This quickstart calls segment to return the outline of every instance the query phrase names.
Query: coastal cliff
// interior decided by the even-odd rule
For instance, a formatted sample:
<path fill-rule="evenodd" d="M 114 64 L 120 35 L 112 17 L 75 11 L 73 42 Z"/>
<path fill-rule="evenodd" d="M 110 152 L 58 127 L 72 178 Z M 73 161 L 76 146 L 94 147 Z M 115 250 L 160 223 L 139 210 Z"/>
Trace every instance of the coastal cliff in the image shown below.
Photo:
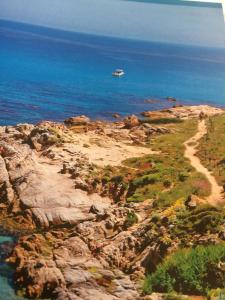
<path fill-rule="evenodd" d="M 225 240 L 224 190 L 225 178 L 215 179 L 218 184 L 220 195 L 215 199 L 212 195 L 212 184 L 202 169 L 195 168 L 191 161 L 191 155 L 185 157 L 185 147 L 191 147 L 192 143 L 197 143 L 195 157 L 200 152 L 201 158 L 201 146 L 207 133 L 208 120 L 213 123 L 214 118 L 219 117 L 225 121 L 224 110 L 207 106 L 179 107 L 157 112 L 143 112 L 144 119 L 133 115 L 115 122 L 93 121 L 84 116 L 72 117 L 61 123 L 44 121 L 36 125 L 24 124 L 0 127 L 0 224 L 5 230 L 18 232 L 19 239 L 8 261 L 16 268 L 15 281 L 18 291 L 31 298 L 72 299 L 166 299 L 162 294 L 167 294 L 167 290 L 159 287 L 144 288 L 148 282 L 146 276 L 156 271 L 158 266 L 167 257 L 183 248 L 223 244 Z M 217 265 L 215 276 L 225 281 L 225 255 Z M 190 140 L 198 131 L 199 116 L 201 112 L 207 129 L 198 139 Z M 202 288 L 202 292 L 186 288 L 181 285 L 179 288 L 173 287 L 175 291 L 185 294 L 206 295 L 206 289 Z M 219 285 L 208 277 L 208 289 L 224 288 L 223 284 Z M 222 161 L 225 157 L 219 157 L 217 161 Z M 213 202 L 208 201 L 209 197 Z"/>

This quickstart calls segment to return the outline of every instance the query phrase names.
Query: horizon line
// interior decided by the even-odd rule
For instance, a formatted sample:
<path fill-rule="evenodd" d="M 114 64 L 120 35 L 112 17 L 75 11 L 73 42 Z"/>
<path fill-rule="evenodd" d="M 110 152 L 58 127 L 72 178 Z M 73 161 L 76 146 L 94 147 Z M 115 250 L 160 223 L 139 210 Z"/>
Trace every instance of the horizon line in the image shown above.
<path fill-rule="evenodd" d="M 90 32 L 75 31 L 73 30 L 63 28 L 53 27 L 38 24 L 34 24 L 20 21 L 16 21 L 9 19 L 4 19 L 0 18 L 0 22 L 4 22 L 13 24 L 20 24 L 25 26 L 29 26 L 38 28 L 51 30 L 56 31 L 67 32 L 67 33 L 93 36 L 98 37 L 102 37 L 112 39 L 126 40 L 133 41 L 137 41 L 145 43 L 154 43 L 171 45 L 178 46 L 183 46 L 201 48 L 215 49 L 222 50 L 220 49 L 225 49 L 225 46 L 202 45 L 201 44 L 189 43 L 173 42 L 158 40 L 149 40 L 138 38 L 134 38 L 124 37 L 113 35 L 107 35 Z M 17 30 L 19 31 L 23 31 L 22 28 L 21 30 Z"/>

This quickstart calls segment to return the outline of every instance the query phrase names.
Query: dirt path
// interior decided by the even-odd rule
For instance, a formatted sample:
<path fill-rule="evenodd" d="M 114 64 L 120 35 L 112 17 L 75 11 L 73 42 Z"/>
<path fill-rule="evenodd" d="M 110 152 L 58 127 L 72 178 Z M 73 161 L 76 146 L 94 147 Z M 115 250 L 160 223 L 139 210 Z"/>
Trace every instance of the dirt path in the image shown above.
<path fill-rule="evenodd" d="M 184 143 L 186 149 L 185 150 L 184 156 L 190 160 L 191 164 L 196 170 L 197 171 L 205 175 L 205 176 L 211 185 L 211 194 L 206 199 L 210 204 L 215 205 L 220 204 L 225 201 L 224 200 L 223 193 L 223 188 L 219 185 L 218 184 L 215 178 L 208 169 L 203 166 L 200 160 L 196 155 L 196 154 L 198 150 L 199 141 L 203 136 L 207 134 L 207 128 L 205 120 L 201 120 L 203 121 L 199 121 L 198 127 L 198 131 L 195 136 L 194 136 L 188 140 Z"/>

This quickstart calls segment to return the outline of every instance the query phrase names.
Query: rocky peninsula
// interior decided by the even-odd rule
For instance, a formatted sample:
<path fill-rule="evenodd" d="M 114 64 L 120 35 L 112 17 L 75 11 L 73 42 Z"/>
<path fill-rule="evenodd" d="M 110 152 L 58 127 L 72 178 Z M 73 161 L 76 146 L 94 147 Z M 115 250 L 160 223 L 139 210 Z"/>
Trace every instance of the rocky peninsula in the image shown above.
<path fill-rule="evenodd" d="M 219 118 L 225 122 L 225 110 L 208 106 L 179 106 L 167 110 L 143 113 L 141 118 L 133 115 L 113 122 L 101 121 L 92 121 L 86 116 L 71 117 L 62 123 L 44 121 L 35 125 L 27 124 L 0 127 L 0 226 L 9 232 L 17 232 L 19 237 L 14 249 L 7 261 L 15 267 L 15 283 L 19 293 L 31 298 L 46 298 L 62 300 L 107 300 L 166 299 L 168 293 L 161 288 L 143 288 L 147 284 L 146 276 L 156 271 L 158 266 L 167 257 L 182 248 L 188 249 L 200 246 L 219 245 L 225 242 L 225 227 L 224 198 L 225 177 L 217 178 L 217 166 L 212 167 L 208 178 L 204 172 L 208 167 L 206 160 L 202 160 L 201 145 L 208 136 L 208 131 L 213 134 L 211 124 Z M 203 169 L 196 169 L 184 151 L 196 145 L 193 156 L 198 156 Z M 221 259 L 215 267 L 215 272 L 220 280 L 225 280 L 225 260 Z M 174 287 L 175 292 L 190 295 L 206 295 L 205 290 L 186 289 Z M 203 133 L 197 139 L 199 118 L 201 114 L 205 125 Z M 225 288 L 224 284 L 214 284 L 208 277 L 209 289 Z M 218 184 L 219 192 L 216 199 L 212 194 L 215 190 L 212 181 Z M 225 154 L 217 158 L 219 164 L 224 164 Z"/>

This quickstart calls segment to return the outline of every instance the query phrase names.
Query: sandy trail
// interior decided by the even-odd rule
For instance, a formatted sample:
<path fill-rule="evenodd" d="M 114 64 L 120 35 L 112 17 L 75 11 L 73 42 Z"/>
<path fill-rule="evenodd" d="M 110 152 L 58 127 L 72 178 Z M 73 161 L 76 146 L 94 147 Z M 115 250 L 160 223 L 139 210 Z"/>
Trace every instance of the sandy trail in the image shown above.
<path fill-rule="evenodd" d="M 201 120 L 203 121 L 199 121 L 198 127 L 198 131 L 195 136 L 192 137 L 184 143 L 186 149 L 185 150 L 184 156 L 190 160 L 191 164 L 196 170 L 197 171 L 205 175 L 205 176 L 211 185 L 211 194 L 206 199 L 209 203 L 213 205 L 217 205 L 222 203 L 224 202 L 223 189 L 217 182 L 215 178 L 208 169 L 203 166 L 200 160 L 196 155 L 196 154 L 198 150 L 197 148 L 199 144 L 198 141 L 207 134 L 207 128 L 205 120 Z"/>

